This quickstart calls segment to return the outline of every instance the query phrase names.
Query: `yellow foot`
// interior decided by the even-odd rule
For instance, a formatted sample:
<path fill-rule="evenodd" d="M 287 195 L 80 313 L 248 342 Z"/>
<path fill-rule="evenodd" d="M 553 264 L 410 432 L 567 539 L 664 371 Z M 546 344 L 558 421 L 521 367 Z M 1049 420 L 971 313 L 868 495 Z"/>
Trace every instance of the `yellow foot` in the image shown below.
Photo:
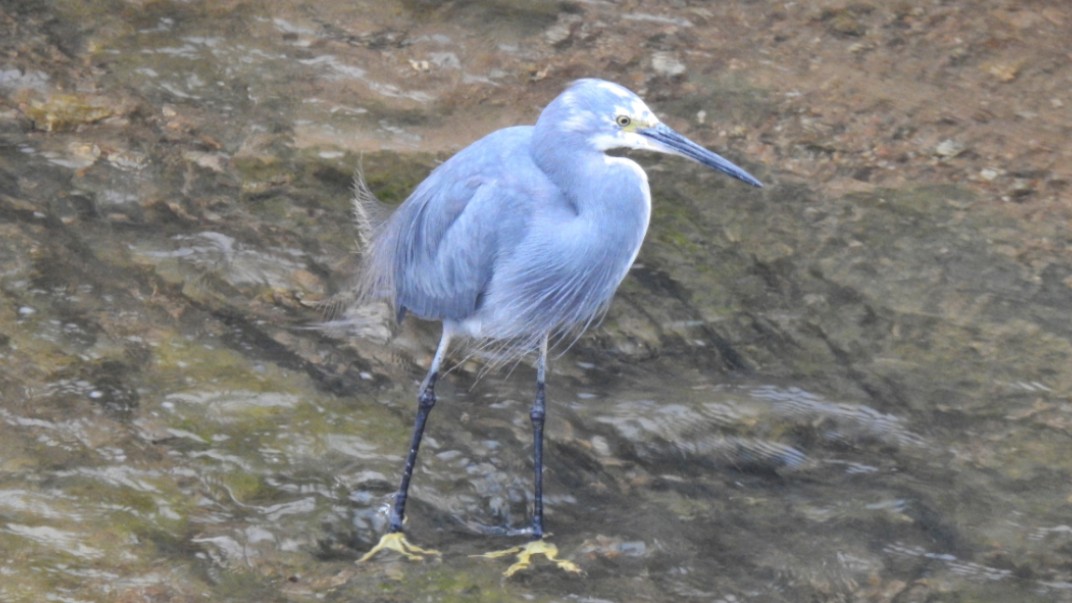
<path fill-rule="evenodd" d="M 568 560 L 558 558 L 558 550 L 557 546 L 543 539 L 531 541 L 525 544 L 498 551 L 491 552 L 472 556 L 481 558 L 496 559 L 514 556 L 517 560 L 503 572 L 504 577 L 508 578 L 520 571 L 532 567 L 532 557 L 536 555 L 542 555 L 564 571 L 575 574 L 584 574 L 583 570 L 576 564 Z"/>
<path fill-rule="evenodd" d="M 379 552 L 385 550 L 392 550 L 411 560 L 419 561 L 429 557 L 442 555 L 439 551 L 431 549 L 425 549 L 410 543 L 402 532 L 392 532 L 384 535 L 377 544 L 356 562 L 361 563 L 366 562 Z"/>

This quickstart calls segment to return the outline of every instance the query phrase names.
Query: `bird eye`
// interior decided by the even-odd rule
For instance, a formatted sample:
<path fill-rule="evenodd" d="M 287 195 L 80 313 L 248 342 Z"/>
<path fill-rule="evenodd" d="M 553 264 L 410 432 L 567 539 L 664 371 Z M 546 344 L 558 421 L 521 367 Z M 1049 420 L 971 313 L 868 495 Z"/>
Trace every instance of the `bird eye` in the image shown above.
<path fill-rule="evenodd" d="M 621 127 L 628 127 L 631 123 L 631 118 L 627 115 L 623 115 L 616 116 L 616 123 Z"/>

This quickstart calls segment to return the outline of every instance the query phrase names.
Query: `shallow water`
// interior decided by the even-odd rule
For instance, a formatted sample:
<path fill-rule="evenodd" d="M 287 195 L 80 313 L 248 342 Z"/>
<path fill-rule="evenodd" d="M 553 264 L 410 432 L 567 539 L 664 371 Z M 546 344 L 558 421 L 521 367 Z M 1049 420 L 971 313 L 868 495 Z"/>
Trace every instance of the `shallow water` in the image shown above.
<path fill-rule="evenodd" d="M 588 572 L 577 579 L 547 567 L 504 581 L 502 564 L 467 556 L 514 543 L 480 534 L 482 526 L 524 525 L 530 510 L 532 368 L 525 363 L 484 374 L 478 361 L 460 364 L 443 379 L 411 493 L 408 529 L 413 541 L 444 550 L 442 562 L 412 563 L 385 556 L 360 566 L 353 562 L 379 538 L 410 433 L 416 388 L 437 339 L 436 326 L 410 322 L 398 329 L 377 309 L 365 309 L 356 329 L 324 328 L 324 304 L 352 283 L 357 234 L 349 218 L 350 176 L 360 163 L 380 196 L 398 202 L 440 157 L 496 126 L 527 120 L 566 82 L 544 82 L 537 67 L 520 77 L 516 61 L 556 61 L 595 35 L 578 15 L 609 19 L 600 3 L 580 3 L 562 14 L 551 3 L 268 3 L 263 6 L 54 2 L 33 8 L 0 8 L 11 32 L 0 68 L 0 133 L 0 365 L 0 599 L 7 601 L 378 600 L 777 601 L 1072 600 L 1069 451 L 1072 337 L 1067 256 L 1023 247 L 1024 227 L 964 188 L 931 184 L 829 197 L 779 174 L 777 166 L 742 162 L 771 186 L 759 193 L 675 158 L 638 157 L 650 174 L 656 205 L 647 244 L 606 319 L 551 365 L 547 435 L 546 520 L 555 543 Z M 653 106 L 685 122 L 713 87 L 726 114 L 763 120 L 765 94 L 736 80 L 698 75 L 691 97 Z M 700 12 L 636 6 L 620 23 L 685 31 L 706 22 Z M 672 75 L 685 34 L 660 48 L 659 68 Z M 481 91 L 524 87 L 523 101 Z"/>

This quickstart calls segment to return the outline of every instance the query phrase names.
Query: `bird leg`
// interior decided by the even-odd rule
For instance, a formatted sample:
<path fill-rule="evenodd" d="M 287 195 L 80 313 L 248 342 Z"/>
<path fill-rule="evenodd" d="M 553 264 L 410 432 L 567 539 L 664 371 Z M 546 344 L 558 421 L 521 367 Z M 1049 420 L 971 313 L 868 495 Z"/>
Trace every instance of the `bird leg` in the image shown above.
<path fill-rule="evenodd" d="M 445 330 L 428 372 L 420 388 L 418 396 L 418 408 L 412 436 L 410 449 L 406 459 L 399 488 L 395 495 L 389 518 L 389 530 L 372 549 L 359 559 L 358 563 L 366 561 L 382 550 L 393 550 L 412 560 L 420 560 L 429 556 L 439 556 L 439 551 L 419 547 L 407 541 L 402 531 L 405 518 L 405 507 L 408 497 L 408 491 L 427 420 L 430 413 L 436 402 L 434 389 L 439 373 L 439 369 L 449 346 L 450 336 Z"/>
<path fill-rule="evenodd" d="M 543 447 L 543 432 L 546 413 L 545 386 L 548 340 L 546 336 L 541 344 L 537 370 L 537 382 L 535 399 L 530 414 L 533 430 L 534 452 L 534 505 L 533 520 L 530 528 L 517 532 L 531 536 L 531 540 L 527 543 L 506 549 L 473 556 L 482 558 L 495 559 L 506 557 L 515 557 L 516 561 L 505 570 L 503 575 L 508 578 L 520 571 L 532 567 L 532 558 L 537 555 L 542 555 L 561 569 L 569 573 L 582 574 L 583 570 L 573 562 L 558 557 L 558 547 L 544 538 L 542 489 Z"/>
<path fill-rule="evenodd" d="M 534 507 L 531 539 L 537 540 L 543 537 L 543 506 L 542 497 L 543 451 L 543 432 L 546 413 L 545 400 L 545 382 L 546 372 L 547 338 L 545 337 L 541 345 L 537 368 L 537 379 L 535 399 L 530 414 L 533 432 L 534 460 Z"/>
<path fill-rule="evenodd" d="M 403 528 L 405 506 L 408 498 L 408 491 L 427 419 L 436 402 L 434 387 L 438 377 L 438 372 L 433 370 L 429 372 L 421 386 L 418 397 L 418 408 L 412 436 L 410 449 L 406 459 L 400 485 L 395 497 L 394 504 L 390 513 L 390 532 L 401 532 Z"/>

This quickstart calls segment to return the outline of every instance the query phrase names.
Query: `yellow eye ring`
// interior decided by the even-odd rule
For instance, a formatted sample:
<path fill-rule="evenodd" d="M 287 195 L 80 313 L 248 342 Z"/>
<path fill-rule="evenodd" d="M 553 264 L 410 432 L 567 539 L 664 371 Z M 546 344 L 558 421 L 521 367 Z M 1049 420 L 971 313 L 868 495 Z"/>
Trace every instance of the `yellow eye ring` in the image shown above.
<path fill-rule="evenodd" d="M 616 116 L 615 120 L 618 126 L 623 127 L 623 128 L 628 127 L 632 123 L 632 119 L 627 115 L 623 115 Z"/>

